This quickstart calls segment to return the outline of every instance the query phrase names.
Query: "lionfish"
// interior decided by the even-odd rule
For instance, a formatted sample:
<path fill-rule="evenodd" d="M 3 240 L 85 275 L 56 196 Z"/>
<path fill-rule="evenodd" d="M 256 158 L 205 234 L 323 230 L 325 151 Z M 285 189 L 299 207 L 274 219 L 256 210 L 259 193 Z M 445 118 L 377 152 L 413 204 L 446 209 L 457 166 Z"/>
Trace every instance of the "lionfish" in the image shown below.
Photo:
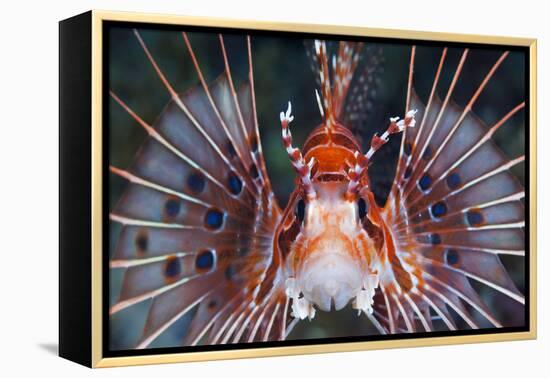
<path fill-rule="evenodd" d="M 300 149 L 293 143 L 291 129 L 296 127 L 290 101 L 279 115 L 282 143 L 296 175 L 295 187 L 284 209 L 277 204 L 265 164 L 256 109 L 251 36 L 246 36 L 248 73 L 243 85 L 235 87 L 223 34 L 217 40 L 225 68 L 214 82 L 207 82 L 187 33 L 180 33 L 200 83 L 179 94 L 166 77 L 138 30 L 134 30 L 136 39 L 171 100 L 153 124 L 142 118 L 111 88 L 110 96 L 148 135 L 129 168 L 110 166 L 110 172 L 128 181 L 124 193 L 110 213 L 110 220 L 123 226 L 110 261 L 111 270 L 124 269 L 119 299 L 109 308 L 111 317 L 148 300 L 143 330 L 135 348 L 146 348 L 184 316 L 191 317 L 179 346 L 285 340 L 297 322 L 314 319 L 317 311 L 340 310 L 350 304 L 359 315 L 364 314 L 380 334 L 503 327 L 502 316 L 475 290 L 474 281 L 510 297 L 521 313 L 526 302 L 499 258 L 503 255 L 524 256 L 524 187 L 510 169 L 524 161 L 524 155 L 509 160 L 492 139 L 499 128 L 526 106 L 524 101 L 508 111 L 498 122 L 487 126 L 471 109 L 509 53 L 504 52 L 481 80 L 465 106 L 459 106 L 451 99 L 470 51 L 464 48 L 444 96 L 436 95 L 449 48 L 443 47 L 427 99 L 421 100 L 414 89 L 416 45 L 411 47 L 405 100 L 397 115 L 388 119 L 383 134 L 374 134 L 364 149 L 351 123 L 350 113 L 361 109 L 361 84 L 369 67 L 359 72 L 357 64 L 367 51 L 365 42 L 337 42 L 331 55 L 324 40 L 314 40 L 311 50 L 318 86 L 315 95 L 321 120 Z M 383 207 L 376 203 L 369 172 L 373 157 L 392 137 L 401 139 L 395 175 Z"/>

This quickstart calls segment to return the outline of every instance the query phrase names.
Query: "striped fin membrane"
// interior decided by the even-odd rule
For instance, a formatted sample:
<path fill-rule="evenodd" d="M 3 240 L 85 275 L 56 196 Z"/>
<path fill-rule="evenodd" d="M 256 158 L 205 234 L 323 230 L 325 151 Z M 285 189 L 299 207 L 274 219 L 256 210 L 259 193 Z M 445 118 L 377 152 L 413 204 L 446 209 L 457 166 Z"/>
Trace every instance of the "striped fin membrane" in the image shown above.
<path fill-rule="evenodd" d="M 523 117 L 524 101 L 506 111 L 500 120 L 488 126 L 472 112 L 472 108 L 509 53 L 502 53 L 481 81 L 465 106 L 460 106 L 453 102 L 452 96 L 470 52 L 464 49 L 457 65 L 454 69 L 450 85 L 442 99 L 437 94 L 441 73 L 446 62 L 447 48 L 442 51 L 429 96 L 424 103 L 412 88 L 416 48 L 412 48 L 406 109 L 417 109 L 417 127 L 406 129 L 403 137 L 395 180 L 384 210 L 384 216 L 390 227 L 397 254 L 405 270 L 415 283 L 410 288 L 400 284 L 398 275 L 383 282 L 375 298 L 375 315 L 386 332 L 433 331 L 435 318 L 445 328 L 452 330 L 462 328 L 500 327 L 509 325 L 494 308 L 495 303 L 486 303 L 479 294 L 480 290 L 491 290 L 510 312 L 523 313 L 525 302 L 524 295 L 518 290 L 501 261 L 501 256 L 510 255 L 522 258 L 525 254 L 525 211 L 523 203 L 525 192 L 522 183 L 509 171 L 513 166 L 524 163 L 524 154 L 510 159 L 497 146 L 493 140 L 493 135 L 513 117 Z"/>
<path fill-rule="evenodd" d="M 132 307 L 147 303 L 147 314 L 141 336 L 131 348 L 148 348 L 175 323 L 185 316 L 192 316 L 184 336 L 180 341 L 181 345 L 209 344 L 281 339 L 285 337 L 287 303 L 284 293 L 274 278 L 278 269 L 272 262 L 272 237 L 281 213 L 272 193 L 262 153 L 256 114 L 250 38 L 246 39 L 249 69 L 248 77 L 240 87 L 235 89 L 223 36 L 217 38 L 225 69 L 215 81 L 207 84 L 191 43 L 192 36 L 182 33 L 182 49 L 187 49 L 200 83 L 183 93 L 177 93 L 167 78 L 139 32 L 135 29 L 134 34 L 146 57 L 171 99 L 159 117 L 154 121 L 141 118 L 138 110 L 131 109 L 113 87 L 111 90 L 111 106 L 120 106 L 135 124 L 145 130 L 148 135 L 130 167 L 110 167 L 111 173 L 128 181 L 126 189 L 110 214 L 110 220 L 122 226 L 110 264 L 111 270 L 124 270 L 120 295 L 110 310 L 110 314 L 123 319 Z"/>

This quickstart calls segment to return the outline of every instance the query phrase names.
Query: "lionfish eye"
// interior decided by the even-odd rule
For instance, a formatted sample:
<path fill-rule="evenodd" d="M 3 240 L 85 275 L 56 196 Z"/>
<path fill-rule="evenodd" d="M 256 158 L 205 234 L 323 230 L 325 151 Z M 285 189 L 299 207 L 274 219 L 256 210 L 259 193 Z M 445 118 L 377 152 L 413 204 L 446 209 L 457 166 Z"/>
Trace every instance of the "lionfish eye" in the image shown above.
<path fill-rule="evenodd" d="M 301 222 L 305 221 L 304 220 L 305 214 L 305 203 L 303 199 L 301 199 L 297 202 L 296 206 L 295 211 L 296 218 Z"/>
<path fill-rule="evenodd" d="M 362 198 L 360 198 L 357 202 L 358 212 L 359 218 L 363 220 L 367 213 L 367 206 L 366 201 Z"/>

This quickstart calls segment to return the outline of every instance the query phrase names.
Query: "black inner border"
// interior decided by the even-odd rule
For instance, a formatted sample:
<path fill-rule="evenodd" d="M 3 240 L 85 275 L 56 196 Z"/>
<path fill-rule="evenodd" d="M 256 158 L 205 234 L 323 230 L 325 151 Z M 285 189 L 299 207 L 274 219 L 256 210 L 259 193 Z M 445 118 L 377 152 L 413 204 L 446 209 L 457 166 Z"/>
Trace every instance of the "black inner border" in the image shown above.
<path fill-rule="evenodd" d="M 286 346 L 296 346 L 386 340 L 399 340 L 454 336 L 525 332 L 530 330 L 530 224 L 530 135 L 530 60 L 529 47 L 490 44 L 428 41 L 424 40 L 386 38 L 382 37 L 370 37 L 293 32 L 256 30 L 232 28 L 144 23 L 117 21 L 102 21 L 103 56 L 102 69 L 103 73 L 102 94 L 103 112 L 102 116 L 103 138 L 103 168 L 103 214 L 102 218 L 103 236 L 102 246 L 103 256 L 103 302 L 102 315 L 103 319 L 102 352 L 103 357 L 118 357 L 213 351 L 264 348 Z M 112 351 L 109 347 L 110 331 L 109 310 L 105 300 L 109 295 L 109 241 L 110 237 L 109 216 L 109 197 L 105 194 L 109 192 L 109 137 L 108 128 L 109 88 L 108 84 L 109 72 L 109 31 L 111 27 L 120 27 L 144 29 L 232 34 L 241 34 L 279 36 L 287 38 L 313 38 L 333 40 L 367 41 L 394 44 L 414 44 L 418 46 L 432 46 L 463 47 L 517 51 L 523 52 L 525 57 L 525 91 L 526 95 L 525 118 L 525 149 L 526 161 L 524 186 L 527 193 L 525 197 L 525 260 L 525 325 L 520 327 L 510 327 L 469 330 L 426 332 L 418 332 L 410 334 L 401 334 L 341 337 L 330 338 L 243 343 L 223 345 L 211 345 L 172 347 L 137 350 L 133 349 Z"/>

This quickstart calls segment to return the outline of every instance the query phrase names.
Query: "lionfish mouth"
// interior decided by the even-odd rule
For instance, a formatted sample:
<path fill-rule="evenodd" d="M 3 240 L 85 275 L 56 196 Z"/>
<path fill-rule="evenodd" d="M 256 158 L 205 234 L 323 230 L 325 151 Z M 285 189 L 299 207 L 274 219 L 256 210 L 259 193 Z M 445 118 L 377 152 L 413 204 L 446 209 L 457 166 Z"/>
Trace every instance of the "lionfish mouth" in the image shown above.
<path fill-rule="evenodd" d="M 362 311 L 371 315 L 374 295 L 379 282 L 377 274 L 363 272 L 358 265 L 350 256 L 340 253 L 323 253 L 318 257 L 308 259 L 299 273 L 294 277 L 289 277 L 286 281 L 286 293 L 292 302 L 292 316 L 301 319 L 314 319 L 316 308 L 327 312 L 333 309 L 337 311 L 343 308 L 352 300 L 353 309 L 357 309 L 360 315 Z"/>

